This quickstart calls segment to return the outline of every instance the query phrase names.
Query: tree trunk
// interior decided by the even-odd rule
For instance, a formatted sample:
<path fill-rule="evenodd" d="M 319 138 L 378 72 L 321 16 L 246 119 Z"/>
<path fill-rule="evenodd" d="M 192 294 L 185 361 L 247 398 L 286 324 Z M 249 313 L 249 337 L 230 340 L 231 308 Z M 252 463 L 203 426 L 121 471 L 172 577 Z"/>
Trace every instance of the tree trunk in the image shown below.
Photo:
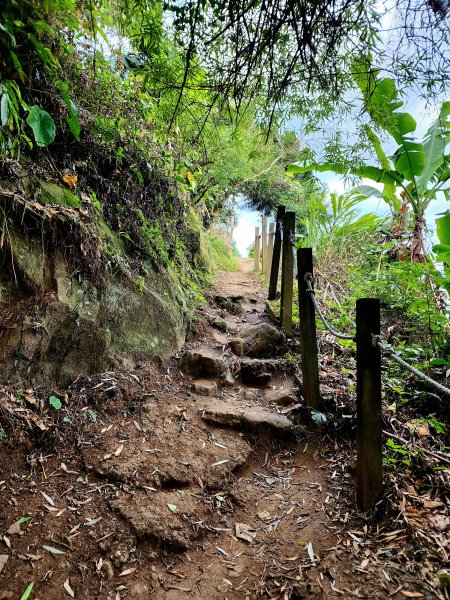
<path fill-rule="evenodd" d="M 425 219 L 422 213 L 416 215 L 414 221 L 414 227 L 411 238 L 410 257 L 411 262 L 426 262 L 426 254 L 424 246 L 423 231 L 425 227 L 426 223 Z"/>

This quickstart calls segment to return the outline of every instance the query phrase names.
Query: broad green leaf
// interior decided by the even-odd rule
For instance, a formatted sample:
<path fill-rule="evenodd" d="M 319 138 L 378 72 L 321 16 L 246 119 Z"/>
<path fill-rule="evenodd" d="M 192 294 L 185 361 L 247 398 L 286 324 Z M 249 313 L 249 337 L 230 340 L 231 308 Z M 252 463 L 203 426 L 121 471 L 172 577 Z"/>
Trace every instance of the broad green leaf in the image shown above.
<path fill-rule="evenodd" d="M 311 163 L 306 165 L 292 164 L 287 167 L 287 172 L 295 174 L 298 173 L 304 173 L 312 171 L 327 172 L 329 171 L 344 175 L 349 173 L 357 176 L 361 178 L 367 178 L 380 183 L 391 185 L 396 183 L 401 184 L 404 179 L 400 174 L 393 170 L 389 171 L 374 166 L 368 165 L 346 169 L 342 164 L 326 162 L 321 164 L 317 163 Z"/>
<path fill-rule="evenodd" d="M 38 146 L 43 147 L 47 146 L 54 141 L 56 134 L 56 128 L 55 123 L 50 114 L 36 105 L 31 107 L 27 120 L 27 123 L 33 131 L 35 140 Z"/>
<path fill-rule="evenodd" d="M 399 132 L 403 136 L 408 133 L 412 132 L 416 130 L 417 124 L 414 118 L 408 113 L 397 113 L 397 124 Z"/>
<path fill-rule="evenodd" d="M 59 410 L 62 408 L 62 404 L 61 400 L 57 397 L 53 395 L 49 397 L 49 402 L 51 406 L 57 410 Z"/>
<path fill-rule="evenodd" d="M 2 127 L 5 127 L 8 123 L 10 113 L 9 104 L 9 98 L 8 93 L 4 92 L 1 97 L 0 108 L 0 113 L 1 123 Z"/>
<path fill-rule="evenodd" d="M 25 83 L 24 71 L 23 70 L 20 61 L 15 53 L 11 50 L 10 53 L 11 59 L 15 68 L 16 68 L 17 72 L 22 83 Z"/>
<path fill-rule="evenodd" d="M 66 116 L 66 121 L 72 133 L 77 141 L 80 141 L 80 134 L 81 128 L 78 116 L 78 109 L 74 102 L 71 100 L 69 92 L 69 87 L 67 83 L 59 80 L 55 83 L 61 92 L 61 97 L 65 103 L 69 113 L 67 117 Z"/>
<path fill-rule="evenodd" d="M 394 156 L 394 164 L 397 171 L 408 181 L 413 181 L 422 174 L 425 165 L 426 159 L 422 144 L 414 142 L 405 139 L 403 143 Z"/>
<path fill-rule="evenodd" d="M 51 182 L 40 181 L 41 189 L 41 202 L 44 204 L 59 205 L 69 207 L 78 207 L 81 201 L 79 197 L 78 197 L 69 190 Z"/>
<path fill-rule="evenodd" d="M 447 211 L 444 215 L 436 220 L 437 236 L 441 244 L 450 246 L 450 211 Z M 445 252 L 447 250 L 441 249 Z"/>
<path fill-rule="evenodd" d="M 426 158 L 425 166 L 417 184 L 422 193 L 426 190 L 430 181 L 436 178 L 440 179 L 437 171 L 445 161 L 445 152 L 447 144 L 450 142 L 449 130 L 450 124 L 450 101 L 442 103 L 439 116 L 435 122 L 425 134 L 423 147 Z"/>
<path fill-rule="evenodd" d="M 172 512 L 176 512 L 177 507 L 176 506 L 175 504 L 167 504 L 168 509 Z"/>
<path fill-rule="evenodd" d="M 358 186 L 355 190 L 364 196 L 369 197 L 374 197 L 381 198 L 382 196 L 382 192 L 376 188 L 372 186 L 368 185 L 361 185 L 363 186 Z"/>
<path fill-rule="evenodd" d="M 21 524 L 25 523 L 31 519 L 32 517 L 30 516 L 26 517 L 24 516 L 19 519 L 19 523 Z"/>

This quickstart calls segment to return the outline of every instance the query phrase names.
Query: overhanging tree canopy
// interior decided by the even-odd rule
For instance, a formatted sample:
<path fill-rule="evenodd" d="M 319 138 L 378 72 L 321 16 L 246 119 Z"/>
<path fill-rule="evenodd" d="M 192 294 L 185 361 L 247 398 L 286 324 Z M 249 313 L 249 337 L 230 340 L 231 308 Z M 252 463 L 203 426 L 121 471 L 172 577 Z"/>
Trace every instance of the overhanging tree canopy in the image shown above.
<path fill-rule="evenodd" d="M 180 42 L 186 49 L 186 73 L 202 63 L 210 75 L 207 85 L 215 92 L 215 100 L 221 99 L 227 102 L 232 98 L 238 109 L 242 109 L 257 97 L 264 99 L 261 111 L 271 124 L 279 107 L 287 100 L 298 112 L 307 107 L 310 96 L 314 94 L 314 104 L 322 103 L 326 106 L 339 98 L 352 83 L 351 71 L 356 57 L 372 54 L 375 64 L 394 74 L 397 80 L 417 84 L 427 93 L 442 91 L 450 80 L 450 54 L 448 41 L 450 26 L 450 4 L 448 0 L 401 0 L 381 3 L 374 0 L 317 0 L 313 2 L 305 0 L 185 0 L 165 3 L 165 9 L 173 13 L 173 26 Z"/>

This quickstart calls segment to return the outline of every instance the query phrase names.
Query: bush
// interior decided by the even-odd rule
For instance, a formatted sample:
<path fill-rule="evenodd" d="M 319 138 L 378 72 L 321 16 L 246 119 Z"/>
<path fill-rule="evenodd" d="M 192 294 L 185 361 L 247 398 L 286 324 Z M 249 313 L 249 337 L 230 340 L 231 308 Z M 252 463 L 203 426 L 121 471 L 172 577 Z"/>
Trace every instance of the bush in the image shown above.
<path fill-rule="evenodd" d="M 226 271 L 238 271 L 239 269 L 237 261 L 232 249 L 229 249 L 224 239 L 214 234 L 210 233 L 207 236 L 207 243 L 209 247 L 211 256 L 215 269 Z"/>

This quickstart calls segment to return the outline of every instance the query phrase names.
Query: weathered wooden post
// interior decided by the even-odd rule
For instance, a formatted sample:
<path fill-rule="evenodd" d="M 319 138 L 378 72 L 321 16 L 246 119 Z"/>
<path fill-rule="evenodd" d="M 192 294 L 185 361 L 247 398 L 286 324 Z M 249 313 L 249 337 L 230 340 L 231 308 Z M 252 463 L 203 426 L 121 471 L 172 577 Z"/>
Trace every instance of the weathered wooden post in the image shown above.
<path fill-rule="evenodd" d="M 271 300 L 275 299 L 277 290 L 279 271 L 281 251 L 282 241 L 282 231 L 281 229 L 286 209 L 286 206 L 277 206 L 276 226 L 272 256 L 272 262 L 270 276 L 268 299 Z"/>
<path fill-rule="evenodd" d="M 380 300 L 364 298 L 357 300 L 356 305 L 357 382 L 357 500 L 360 507 L 364 510 L 370 510 L 382 498 L 383 484 L 382 459 L 382 420 L 381 397 L 381 350 L 373 344 L 373 335 L 380 335 Z"/>
<path fill-rule="evenodd" d="M 255 234 L 254 255 L 254 268 L 255 272 L 259 272 L 260 252 L 260 240 L 259 227 L 255 227 Z"/>
<path fill-rule="evenodd" d="M 316 330 L 315 309 L 311 298 L 311 294 L 308 290 L 305 278 L 307 274 L 311 274 L 311 284 L 313 287 L 313 257 L 311 248 L 298 248 L 297 255 L 300 326 L 302 367 L 303 385 L 305 401 L 309 409 L 313 409 L 319 411 L 321 408 L 321 401 L 319 383 L 318 352 Z"/>
<path fill-rule="evenodd" d="M 272 260 L 273 255 L 274 235 L 275 224 L 272 221 L 269 225 L 268 236 L 267 260 L 267 267 L 265 273 L 265 279 L 267 283 L 270 280 Z"/>
<path fill-rule="evenodd" d="M 262 273 L 264 277 L 266 271 L 267 265 L 267 217 L 262 215 L 262 228 L 261 233 L 262 237 L 261 241 L 262 259 Z"/>
<path fill-rule="evenodd" d="M 292 248 L 290 244 L 291 236 L 295 235 L 295 212 L 286 212 L 284 216 L 283 225 L 282 265 L 281 290 L 280 319 L 282 328 L 288 332 L 292 332 L 292 314 L 293 292 L 294 264 Z"/>

